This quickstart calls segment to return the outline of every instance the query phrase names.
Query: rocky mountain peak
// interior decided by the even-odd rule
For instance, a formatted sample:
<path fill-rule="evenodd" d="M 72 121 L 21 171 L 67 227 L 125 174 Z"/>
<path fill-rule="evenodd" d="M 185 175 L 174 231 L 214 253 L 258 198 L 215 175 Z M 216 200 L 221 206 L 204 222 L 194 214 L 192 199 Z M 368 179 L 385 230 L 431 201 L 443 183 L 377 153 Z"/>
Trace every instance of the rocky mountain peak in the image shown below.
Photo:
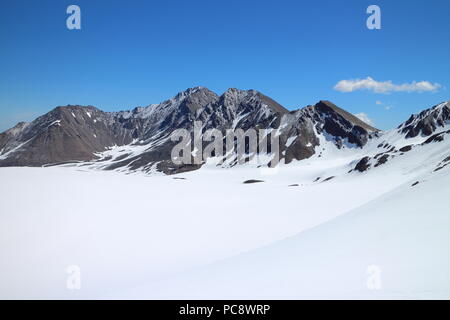
<path fill-rule="evenodd" d="M 231 109 L 237 114 L 244 112 L 251 112 L 251 109 L 257 110 L 261 110 L 267 108 L 271 112 L 280 115 L 286 114 L 290 112 L 277 102 L 258 91 L 253 89 L 247 90 L 242 90 L 234 88 L 231 88 L 226 91 L 222 95 L 219 100 L 219 104 L 221 104 L 227 108 Z"/>
<path fill-rule="evenodd" d="M 369 132 L 375 132 L 379 130 L 369 125 L 358 118 L 352 114 L 337 106 L 333 103 L 329 101 L 325 100 L 321 100 L 316 104 L 314 105 L 314 109 L 321 113 L 322 113 L 328 116 L 336 117 L 340 117 L 345 120 L 354 125 L 354 126 L 358 126 Z"/>
<path fill-rule="evenodd" d="M 376 136 L 379 130 L 369 125 L 350 113 L 338 107 L 330 101 L 322 100 L 314 105 L 307 106 L 306 108 L 299 110 L 296 116 L 299 118 L 310 118 L 314 124 L 315 129 L 318 133 L 326 137 L 327 140 L 332 140 L 337 147 L 340 148 L 346 144 L 358 147 L 363 147 L 372 136 Z"/>
<path fill-rule="evenodd" d="M 183 98 L 180 102 L 181 108 L 186 107 L 189 111 L 189 112 L 193 113 L 207 105 L 217 101 L 219 98 L 217 94 L 204 87 L 197 87 L 195 88 L 189 89 L 184 92 Z"/>
<path fill-rule="evenodd" d="M 185 99 L 194 96 L 213 96 L 217 97 L 217 94 L 206 88 L 201 86 L 196 86 L 198 87 L 189 88 L 176 94 L 173 100 L 176 101 L 180 102 Z"/>
<path fill-rule="evenodd" d="M 423 111 L 417 114 L 413 114 L 405 123 L 401 124 L 398 128 L 400 133 L 405 134 L 406 138 L 418 137 L 418 135 L 429 136 L 439 129 L 450 123 L 450 100 L 439 104 L 429 109 Z"/>

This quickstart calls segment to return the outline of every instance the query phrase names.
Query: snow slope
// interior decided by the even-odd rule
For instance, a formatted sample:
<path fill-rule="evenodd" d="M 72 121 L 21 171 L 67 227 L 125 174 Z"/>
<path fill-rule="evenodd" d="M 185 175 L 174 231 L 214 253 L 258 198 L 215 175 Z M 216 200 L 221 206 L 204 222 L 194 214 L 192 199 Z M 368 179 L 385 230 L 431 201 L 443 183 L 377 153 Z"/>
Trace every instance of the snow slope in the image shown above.
<path fill-rule="evenodd" d="M 301 179 L 292 177 L 293 170 L 281 171 L 275 176 L 261 176 L 255 168 L 206 169 L 197 175 L 192 173 L 183 175 L 187 180 L 174 179 L 168 176 L 126 175 L 114 172 L 83 172 L 70 168 L 0 168 L 0 180 L 9 182 L 0 186 L 2 197 L 2 212 L 0 220 L 0 285 L 1 297 L 71 297 L 74 293 L 65 289 L 65 266 L 76 264 L 83 269 L 85 287 L 78 294 L 82 297 L 96 297 L 127 286 L 138 285 L 145 280 L 153 280 L 266 245 L 328 220 L 367 201 L 384 192 L 385 187 L 377 188 L 370 194 L 362 192 L 352 200 L 346 200 L 346 191 L 340 183 L 319 184 L 306 188 L 287 186 Z M 368 188 L 364 179 L 348 184 L 361 191 Z M 245 185 L 241 182 L 254 178 L 266 179 L 266 183 Z M 331 193 L 328 197 L 334 204 L 331 211 L 328 203 L 320 201 L 320 194 Z"/>
<path fill-rule="evenodd" d="M 212 164 L 206 165 L 199 170 L 173 176 L 132 174 L 116 172 L 85 170 L 81 167 L 0 168 L 1 215 L 0 220 L 0 298 L 248 298 L 450 298 L 450 216 L 448 206 L 450 164 L 435 172 L 450 154 L 450 140 L 447 133 L 443 141 L 414 146 L 409 152 L 395 154 L 387 163 L 364 172 L 350 171 L 362 154 L 379 152 L 375 139 L 365 150 L 348 148 L 337 153 L 282 165 L 276 170 L 258 169 L 251 164 L 228 168 L 217 168 Z M 376 264 L 382 272 L 382 290 L 369 291 L 366 286 L 367 268 Z M 81 290 L 67 290 L 67 269 L 71 264 L 81 268 Z M 264 183 L 242 184 L 249 179 L 263 179 Z M 422 143 L 425 137 L 417 137 L 407 143 Z"/>
<path fill-rule="evenodd" d="M 189 272 L 175 278 L 163 280 L 125 292 L 117 293 L 113 297 L 143 298 L 202 299 L 450 299 L 450 256 L 449 252 L 450 238 L 450 212 L 448 206 L 450 170 L 413 187 L 407 183 L 386 194 L 332 221 L 260 249 Z M 371 277 L 372 267 L 380 271 L 380 286 L 376 289 L 367 285 Z"/>
<path fill-rule="evenodd" d="M 450 161 L 450 142 L 447 136 L 443 142 L 417 146 L 407 153 L 397 156 L 384 165 L 364 173 L 351 173 L 317 185 L 302 185 L 306 189 L 326 186 L 330 189 L 315 190 L 315 196 L 301 198 L 307 203 L 314 202 L 323 217 L 329 212 L 345 212 L 338 206 L 342 201 L 353 202 L 354 208 L 334 219 L 311 228 L 305 227 L 297 234 L 263 247 L 189 271 L 173 277 L 160 280 L 125 291 L 117 292 L 107 297 L 199 299 L 405 299 L 450 299 L 450 211 L 448 201 L 450 193 L 450 164 L 436 171 L 443 159 Z M 348 154 L 341 159 L 301 161 L 289 175 L 309 167 L 313 175 L 337 172 L 348 160 Z M 374 268 L 380 272 L 380 287 L 376 290 L 369 289 L 368 284 Z M 364 204 L 358 207 L 356 198 Z M 297 212 L 303 207 L 299 201 Z M 306 211 L 312 213 L 311 208 L 306 206 Z"/>

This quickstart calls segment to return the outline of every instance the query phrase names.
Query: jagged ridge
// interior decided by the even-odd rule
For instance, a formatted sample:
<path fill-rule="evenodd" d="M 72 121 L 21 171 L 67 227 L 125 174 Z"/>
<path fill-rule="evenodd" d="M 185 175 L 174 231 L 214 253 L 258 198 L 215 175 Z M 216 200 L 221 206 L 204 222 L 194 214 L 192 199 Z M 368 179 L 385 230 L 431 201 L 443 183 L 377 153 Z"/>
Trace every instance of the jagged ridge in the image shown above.
<path fill-rule="evenodd" d="M 215 128 L 221 130 L 240 128 L 246 130 L 250 128 L 276 130 L 280 137 L 280 150 L 282 159 L 287 163 L 308 158 L 315 154 L 321 136 L 332 142 L 338 148 L 348 145 L 357 148 L 363 148 L 371 138 L 379 136 L 379 130 L 365 123 L 351 114 L 328 101 L 321 101 L 314 105 L 290 112 L 274 100 L 255 90 L 242 90 L 231 88 L 220 96 L 204 87 L 195 87 L 179 93 L 173 98 L 160 103 L 121 112 L 104 112 L 92 106 L 74 106 L 58 107 L 29 123 L 21 123 L 0 135 L 0 166 L 37 166 L 82 161 L 97 163 L 99 168 L 110 170 L 120 168 L 147 171 L 154 169 L 168 173 L 196 169 L 200 165 L 186 166 L 175 166 L 170 159 L 170 152 L 175 144 L 169 138 L 174 129 L 184 128 L 192 132 L 194 121 L 202 121 L 204 130 Z M 408 139 L 420 131 L 424 134 L 432 133 L 438 127 L 448 123 L 449 115 L 448 102 L 435 107 L 409 119 L 398 128 Z M 120 156 L 108 154 L 108 150 L 113 146 L 129 146 Z"/>

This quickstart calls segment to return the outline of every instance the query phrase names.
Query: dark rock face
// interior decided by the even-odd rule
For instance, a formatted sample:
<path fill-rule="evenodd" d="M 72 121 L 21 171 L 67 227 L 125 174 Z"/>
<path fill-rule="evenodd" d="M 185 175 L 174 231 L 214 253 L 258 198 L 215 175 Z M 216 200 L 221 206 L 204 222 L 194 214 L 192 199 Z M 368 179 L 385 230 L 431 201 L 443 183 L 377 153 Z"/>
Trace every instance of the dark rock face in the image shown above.
<path fill-rule="evenodd" d="M 401 152 L 408 152 L 412 150 L 412 145 L 408 145 L 408 146 L 403 147 L 398 150 Z"/>
<path fill-rule="evenodd" d="M 423 145 L 428 144 L 434 142 L 440 142 L 444 140 L 444 137 L 445 135 L 450 133 L 450 130 L 446 130 L 448 131 L 441 132 L 437 134 L 435 134 L 431 136 L 426 140 L 422 143 Z"/>
<path fill-rule="evenodd" d="M 450 164 L 450 156 L 446 158 L 442 161 L 440 163 L 436 168 L 434 171 L 435 172 L 441 170 L 447 166 L 449 166 Z"/>
<path fill-rule="evenodd" d="M 370 138 L 376 136 L 379 130 L 370 126 L 351 114 L 328 101 L 321 101 L 313 106 L 307 107 L 305 111 L 314 121 L 317 132 L 323 134 L 330 139 L 333 139 L 338 147 L 341 148 L 346 143 L 352 144 L 361 147 L 365 145 Z"/>
<path fill-rule="evenodd" d="M 247 180 L 242 183 L 246 184 L 261 183 L 265 182 L 263 180 L 259 180 L 251 179 L 249 180 Z"/>
<path fill-rule="evenodd" d="M 398 127 L 400 132 L 406 134 L 406 138 L 410 138 L 418 136 L 420 134 L 424 136 L 429 136 L 433 134 L 438 127 L 443 127 L 450 122 L 450 102 L 445 102 L 447 103 L 442 103 L 430 109 L 422 111 L 418 114 L 413 115 L 404 123 Z"/>
<path fill-rule="evenodd" d="M 314 123 L 312 119 L 308 117 L 304 117 L 303 113 L 300 111 L 295 113 L 286 115 L 282 118 L 281 125 L 283 128 L 280 138 L 280 150 L 284 155 L 285 163 L 289 163 L 295 160 L 300 160 L 308 158 L 315 154 L 315 149 L 319 144 L 319 139 L 314 128 Z"/>
<path fill-rule="evenodd" d="M 280 158 L 288 163 L 294 160 L 301 160 L 312 156 L 320 142 L 320 135 L 324 136 L 338 147 L 363 147 L 372 136 L 377 135 L 377 130 L 342 109 L 327 101 L 322 101 L 313 106 L 290 112 L 274 100 L 255 90 L 246 90 L 230 89 L 220 96 L 202 86 L 189 89 L 162 103 L 120 112 L 104 112 L 94 107 L 73 105 L 57 108 L 29 123 L 21 123 L 0 135 L 0 166 L 37 166 L 76 162 L 86 162 L 97 164 L 99 168 L 107 170 L 122 168 L 147 172 L 153 169 L 169 174 L 198 169 L 202 164 L 176 165 L 171 161 L 171 151 L 178 142 L 172 142 L 169 138 L 175 129 L 184 128 L 192 134 L 195 120 L 203 123 L 203 133 L 209 129 L 217 129 L 224 133 L 228 129 L 263 129 L 279 136 L 280 142 Z M 119 155 L 104 154 L 111 146 L 128 146 L 132 148 L 139 148 L 139 152 L 125 151 Z"/>
<path fill-rule="evenodd" d="M 436 172 L 443 169 L 444 168 L 448 165 L 448 163 L 443 165 L 437 167 L 437 168 L 434 169 L 434 172 Z"/>
<path fill-rule="evenodd" d="M 389 155 L 387 154 L 385 154 L 380 157 L 375 165 L 375 167 L 377 167 L 384 164 L 388 161 L 389 157 Z"/>
<path fill-rule="evenodd" d="M 368 170 L 370 167 L 370 157 L 364 157 L 357 163 L 354 169 L 360 172 L 364 172 Z"/>

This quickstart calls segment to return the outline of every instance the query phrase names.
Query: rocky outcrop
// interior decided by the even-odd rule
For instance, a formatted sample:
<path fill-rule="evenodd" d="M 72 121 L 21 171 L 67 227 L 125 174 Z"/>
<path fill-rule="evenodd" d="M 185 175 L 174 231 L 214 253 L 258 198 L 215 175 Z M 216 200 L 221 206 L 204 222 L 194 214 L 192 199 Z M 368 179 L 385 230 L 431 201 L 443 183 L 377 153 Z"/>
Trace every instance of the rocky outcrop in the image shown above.
<path fill-rule="evenodd" d="M 431 108 L 423 111 L 418 114 L 412 115 L 405 123 L 401 124 L 398 128 L 401 133 L 405 134 L 405 137 L 408 138 L 416 137 L 419 135 L 425 136 L 429 136 L 436 132 L 437 128 L 443 128 L 445 125 L 450 124 L 450 102 L 445 102 Z"/>

